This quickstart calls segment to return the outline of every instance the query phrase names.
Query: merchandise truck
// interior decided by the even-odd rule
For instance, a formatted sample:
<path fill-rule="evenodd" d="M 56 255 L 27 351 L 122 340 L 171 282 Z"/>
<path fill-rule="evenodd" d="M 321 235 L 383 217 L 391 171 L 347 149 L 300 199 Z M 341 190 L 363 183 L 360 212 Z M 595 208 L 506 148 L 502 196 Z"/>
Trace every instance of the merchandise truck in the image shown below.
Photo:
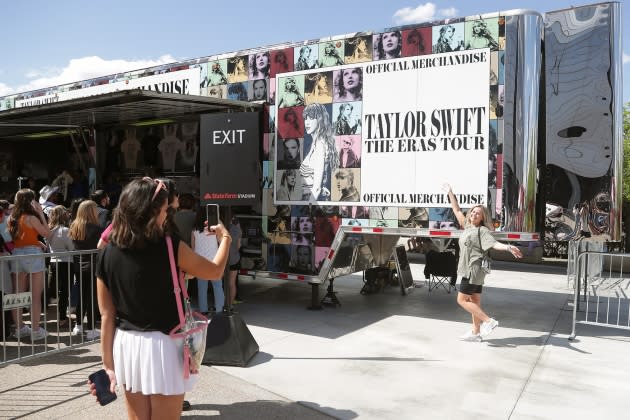
<path fill-rule="evenodd" d="M 13 192 L 26 178 L 56 180 L 64 168 L 75 178 L 87 177 L 91 188 L 112 186 L 136 176 L 157 174 L 175 179 L 180 193 L 196 193 L 200 204 L 216 203 L 226 210 L 225 223 L 236 217 L 243 231 L 241 275 L 304 281 L 313 285 L 313 291 L 333 278 L 387 263 L 403 238 L 425 238 L 441 245 L 459 235 L 444 184 L 450 184 L 464 210 L 478 204 L 487 206 L 494 221 L 496 239 L 521 242 L 564 241 L 581 238 L 602 242 L 621 240 L 622 107 L 621 3 L 607 2 L 542 13 L 523 9 L 477 15 L 294 42 L 203 57 L 0 98 L 0 190 Z"/>

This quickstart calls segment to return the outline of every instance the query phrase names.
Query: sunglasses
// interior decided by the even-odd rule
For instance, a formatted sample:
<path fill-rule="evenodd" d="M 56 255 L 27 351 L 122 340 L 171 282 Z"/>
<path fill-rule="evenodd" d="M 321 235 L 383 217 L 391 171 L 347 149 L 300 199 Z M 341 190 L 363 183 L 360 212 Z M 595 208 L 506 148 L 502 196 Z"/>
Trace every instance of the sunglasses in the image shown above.
<path fill-rule="evenodd" d="M 157 179 L 153 179 L 149 177 L 144 177 L 143 180 L 148 181 L 154 182 L 156 184 L 156 188 L 154 192 L 152 197 L 152 201 L 154 201 L 158 194 L 162 189 L 168 193 L 168 190 L 165 184 L 161 180 Z"/>

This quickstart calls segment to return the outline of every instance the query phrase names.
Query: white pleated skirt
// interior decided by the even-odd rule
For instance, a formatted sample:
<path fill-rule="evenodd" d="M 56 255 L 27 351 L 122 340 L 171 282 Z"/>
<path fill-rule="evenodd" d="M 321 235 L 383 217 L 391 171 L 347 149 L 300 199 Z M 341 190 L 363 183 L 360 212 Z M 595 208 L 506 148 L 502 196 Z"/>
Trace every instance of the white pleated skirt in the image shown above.
<path fill-rule="evenodd" d="M 173 339 L 169 336 L 158 331 L 143 332 L 117 329 L 115 335 L 113 349 L 115 372 L 118 385 L 130 392 L 139 392 L 145 395 L 157 394 L 168 395 L 179 395 L 192 390 L 197 380 L 197 375 L 190 375 L 188 379 L 184 379 L 182 349 L 183 343 L 181 339 Z"/>

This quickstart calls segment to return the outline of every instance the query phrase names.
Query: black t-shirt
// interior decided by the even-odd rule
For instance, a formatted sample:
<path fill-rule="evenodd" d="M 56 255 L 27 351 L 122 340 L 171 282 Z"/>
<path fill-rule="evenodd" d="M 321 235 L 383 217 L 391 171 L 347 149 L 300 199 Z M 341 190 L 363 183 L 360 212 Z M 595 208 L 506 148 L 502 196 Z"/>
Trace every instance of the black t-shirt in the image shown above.
<path fill-rule="evenodd" d="M 160 331 L 167 334 L 179 324 L 179 318 L 171 273 L 166 240 L 162 238 L 156 242 L 148 244 L 146 248 L 141 250 L 122 249 L 110 244 L 100 252 L 97 267 L 97 276 L 102 279 L 109 289 L 117 315 L 116 323 L 119 328 L 125 330 L 154 331 Z M 177 252 L 180 240 L 179 236 L 173 235 L 172 237 L 175 260 L 177 266 Z"/>

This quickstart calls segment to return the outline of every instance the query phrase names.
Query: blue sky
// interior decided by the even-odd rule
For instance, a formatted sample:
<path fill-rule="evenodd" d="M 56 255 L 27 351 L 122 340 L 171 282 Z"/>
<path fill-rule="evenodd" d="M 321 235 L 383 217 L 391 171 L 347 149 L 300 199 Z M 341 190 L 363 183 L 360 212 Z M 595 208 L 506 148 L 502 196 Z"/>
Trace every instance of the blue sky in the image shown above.
<path fill-rule="evenodd" d="M 291 41 L 299 41 L 360 31 L 377 30 L 400 24 L 515 9 L 531 9 L 542 13 L 588 3 L 571 0 L 519 1 L 501 0 L 452 0 L 425 2 L 409 0 L 361 0 L 304 2 L 293 0 L 256 1 L 148 0 L 111 0 L 107 2 L 71 0 L 22 0 L 0 2 L 4 38 L 0 44 L 0 96 L 186 59 Z M 624 36 L 624 74 L 630 73 L 630 30 L 626 29 Z M 630 21 L 630 7 L 624 7 L 622 21 L 625 25 Z M 624 102 L 630 102 L 630 83 L 624 83 Z"/>

